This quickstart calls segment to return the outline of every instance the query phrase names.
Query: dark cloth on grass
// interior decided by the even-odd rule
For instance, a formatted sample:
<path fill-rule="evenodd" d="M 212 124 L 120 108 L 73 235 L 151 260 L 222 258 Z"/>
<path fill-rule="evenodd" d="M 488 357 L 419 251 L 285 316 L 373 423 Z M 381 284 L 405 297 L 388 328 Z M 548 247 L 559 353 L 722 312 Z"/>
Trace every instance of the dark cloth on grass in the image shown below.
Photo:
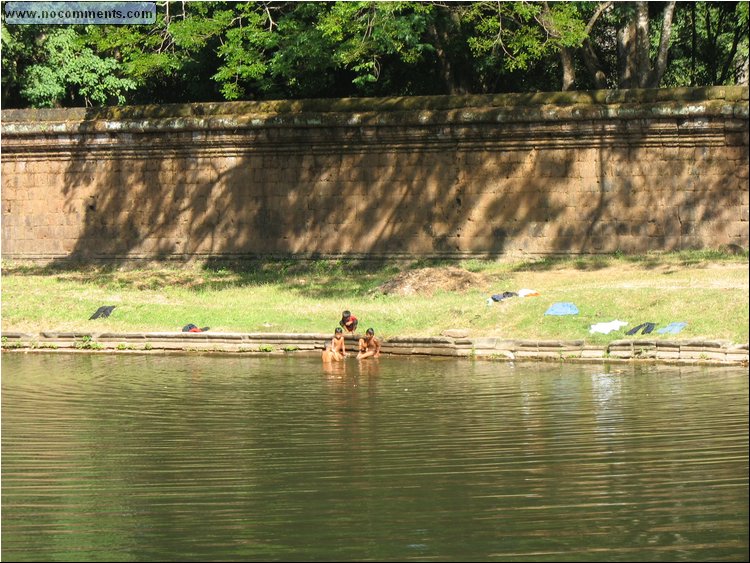
<path fill-rule="evenodd" d="M 89 319 L 90 320 L 101 318 L 107 318 L 111 314 L 113 310 L 116 306 L 100 306 L 97 310 Z"/>

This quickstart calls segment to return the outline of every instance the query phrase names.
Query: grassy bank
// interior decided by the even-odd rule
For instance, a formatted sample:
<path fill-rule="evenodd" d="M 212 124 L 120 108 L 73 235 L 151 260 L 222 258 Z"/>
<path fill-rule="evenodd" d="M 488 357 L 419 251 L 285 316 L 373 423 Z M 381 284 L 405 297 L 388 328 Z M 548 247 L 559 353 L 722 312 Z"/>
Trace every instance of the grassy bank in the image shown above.
<path fill-rule="evenodd" d="M 282 261 L 216 265 L 153 265 L 134 268 L 113 266 L 57 267 L 4 262 L 2 273 L 2 331 L 34 332 L 47 331 L 178 331 L 187 323 L 211 327 L 211 331 L 254 332 L 332 332 L 345 308 L 360 318 L 360 333 L 372 325 L 382 337 L 438 335 L 447 328 L 469 328 L 471 336 L 494 336 L 518 339 L 583 339 L 596 345 L 623 337 L 628 328 L 647 321 L 657 323 L 657 328 L 679 320 L 688 324 L 678 336 L 653 333 L 648 338 L 672 339 L 677 338 L 726 339 L 740 344 L 748 341 L 748 256 L 701 252 L 633 256 L 617 256 L 519 261 L 486 261 L 386 263 L 341 261 Z M 589 325 L 617 319 L 629 322 L 629 326 L 608 335 L 590 334 Z M 579 315 L 559 317 L 544 315 L 554 302 L 572 302 L 579 308 Z M 539 291 L 539 297 L 515 297 L 488 305 L 489 296 L 523 288 Z M 87 320 L 102 305 L 117 306 L 108 319 Z"/>

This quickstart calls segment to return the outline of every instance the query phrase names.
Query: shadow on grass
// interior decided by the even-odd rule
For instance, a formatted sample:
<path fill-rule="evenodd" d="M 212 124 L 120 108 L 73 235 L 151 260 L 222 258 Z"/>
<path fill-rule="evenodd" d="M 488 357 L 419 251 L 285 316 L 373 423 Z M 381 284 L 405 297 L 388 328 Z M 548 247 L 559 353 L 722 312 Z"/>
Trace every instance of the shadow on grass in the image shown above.
<path fill-rule="evenodd" d="M 122 290 L 158 290 L 177 287 L 196 292 L 275 285 L 296 295 L 314 298 L 333 298 L 340 294 L 370 296 L 383 284 L 401 272 L 425 268 L 443 268 L 456 267 L 471 271 L 489 269 L 499 262 L 491 260 L 485 262 L 474 259 L 468 264 L 463 260 L 442 258 L 395 261 L 384 259 L 266 259 L 231 261 L 223 260 L 210 260 L 203 263 L 189 262 L 152 262 L 145 264 L 55 262 L 45 265 L 16 262 L 3 262 L 2 272 L 3 276 L 50 276 L 61 282 L 77 283 Z M 620 265 L 633 265 L 646 269 L 682 267 L 702 268 L 717 262 L 739 262 L 748 260 L 747 249 L 740 252 L 706 251 L 691 251 L 642 255 L 623 255 L 618 253 L 607 255 L 547 257 L 511 265 L 510 272 L 542 272 L 565 268 L 583 271 L 594 271 Z"/>
<path fill-rule="evenodd" d="M 557 268 L 576 269 L 583 271 L 593 271 L 625 264 L 633 265 L 649 270 L 668 266 L 679 267 L 689 266 L 699 268 L 706 268 L 710 263 L 723 262 L 740 262 L 748 260 L 748 250 L 742 249 L 734 251 L 706 250 L 694 250 L 643 255 L 627 255 L 619 253 L 603 255 L 579 256 L 562 256 L 546 257 L 536 260 L 519 263 L 513 267 L 511 271 L 518 272 L 541 272 L 553 270 Z"/>
<path fill-rule="evenodd" d="M 260 259 L 233 262 L 229 261 L 214 260 L 203 263 L 161 262 L 128 265 L 108 263 L 90 263 L 56 262 L 45 265 L 5 261 L 1 272 L 5 276 L 41 276 L 53 278 L 58 282 L 84 284 L 116 290 L 159 290 L 167 288 L 179 288 L 192 292 L 217 291 L 237 288 L 273 285 L 298 295 L 321 298 L 330 298 L 342 293 L 364 295 L 370 293 L 379 285 L 410 265 L 383 260 L 281 260 Z"/>

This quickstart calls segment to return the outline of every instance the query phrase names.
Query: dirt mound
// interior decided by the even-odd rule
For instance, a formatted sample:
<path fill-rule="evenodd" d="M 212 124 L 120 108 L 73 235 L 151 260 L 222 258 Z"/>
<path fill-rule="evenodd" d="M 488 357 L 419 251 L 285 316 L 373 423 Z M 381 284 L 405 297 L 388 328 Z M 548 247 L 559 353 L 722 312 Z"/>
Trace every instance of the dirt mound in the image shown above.
<path fill-rule="evenodd" d="M 373 292 L 389 295 L 432 295 L 436 290 L 451 291 L 464 291 L 486 286 L 486 278 L 481 274 L 475 273 L 456 267 L 442 267 L 440 268 L 426 268 L 404 271 L 377 287 Z"/>

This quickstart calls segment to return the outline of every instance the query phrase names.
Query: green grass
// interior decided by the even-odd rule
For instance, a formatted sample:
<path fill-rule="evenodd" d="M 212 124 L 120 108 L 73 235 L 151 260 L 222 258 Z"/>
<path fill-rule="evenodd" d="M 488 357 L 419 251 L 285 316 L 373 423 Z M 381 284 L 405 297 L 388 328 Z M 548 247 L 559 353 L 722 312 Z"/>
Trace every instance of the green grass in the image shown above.
<path fill-rule="evenodd" d="M 386 262 L 352 261 L 261 261 L 237 264 L 223 263 L 182 265 L 160 264 L 134 268 L 111 266 L 41 266 L 4 262 L 2 276 L 2 331 L 178 331 L 187 323 L 211 327 L 211 331 L 266 332 L 332 332 L 345 308 L 360 318 L 360 332 L 371 326 L 382 336 L 435 336 L 449 328 L 469 328 L 471 336 L 492 336 L 520 339 L 583 339 L 596 345 L 623 337 L 626 329 L 606 335 L 590 335 L 590 324 L 618 319 L 629 322 L 629 327 L 648 321 L 663 326 L 675 320 L 689 323 L 678 336 L 651 334 L 649 338 L 675 339 L 694 338 L 723 339 L 745 344 L 748 340 L 748 256 L 709 252 L 690 252 L 639 256 L 554 257 L 529 261 L 493 260 Z M 429 267 L 438 281 L 441 272 L 456 266 L 477 276 L 478 283 L 461 291 L 443 291 L 437 286 L 432 294 L 384 295 L 376 288 L 402 271 Z M 541 297 L 514 298 L 487 306 L 489 295 L 522 288 L 537 289 Z M 580 315 L 561 317 L 544 316 L 548 306 L 557 301 L 571 301 L 579 307 Z M 117 305 L 108 319 L 87 320 L 100 305 Z"/>

